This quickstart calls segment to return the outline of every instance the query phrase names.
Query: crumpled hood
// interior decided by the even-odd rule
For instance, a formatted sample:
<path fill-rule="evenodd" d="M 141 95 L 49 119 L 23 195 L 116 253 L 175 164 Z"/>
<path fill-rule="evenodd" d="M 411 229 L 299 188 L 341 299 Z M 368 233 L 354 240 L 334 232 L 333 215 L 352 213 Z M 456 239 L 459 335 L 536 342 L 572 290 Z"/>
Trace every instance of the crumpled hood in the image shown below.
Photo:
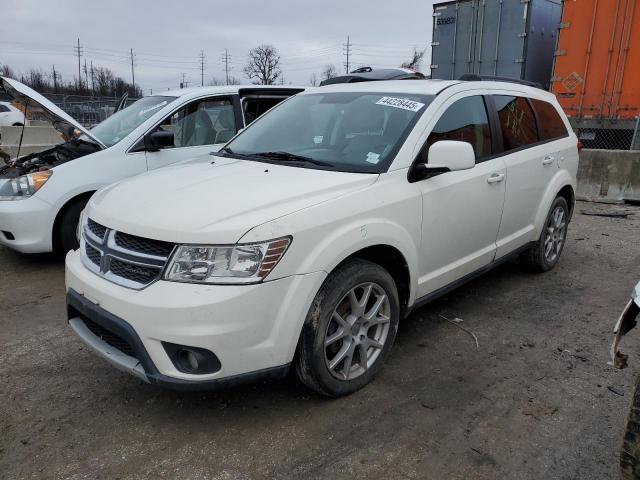
<path fill-rule="evenodd" d="M 0 77 L 0 90 L 10 96 L 15 100 L 24 104 L 28 100 L 32 105 L 35 103 L 42 109 L 45 116 L 61 134 L 68 135 L 64 125 L 69 125 L 80 131 L 96 142 L 101 147 L 106 149 L 105 145 L 72 117 L 45 97 L 29 87 L 16 80 L 4 77 Z"/>
<path fill-rule="evenodd" d="M 201 161 L 164 168 L 128 179 L 100 190 L 90 199 L 86 212 L 93 220 L 110 228 L 139 236 L 178 243 L 229 244 L 236 243 L 250 228 L 367 186 L 375 182 L 379 175 L 328 171 L 219 157 L 210 157 L 215 163 Z"/>

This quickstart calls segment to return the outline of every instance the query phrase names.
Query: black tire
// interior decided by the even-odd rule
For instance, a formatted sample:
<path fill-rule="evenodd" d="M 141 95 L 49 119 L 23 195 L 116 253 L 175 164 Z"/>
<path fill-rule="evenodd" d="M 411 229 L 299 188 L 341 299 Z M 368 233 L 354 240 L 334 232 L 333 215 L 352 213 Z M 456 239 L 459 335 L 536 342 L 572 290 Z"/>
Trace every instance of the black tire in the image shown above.
<path fill-rule="evenodd" d="M 325 396 L 336 397 L 350 394 L 365 386 L 378 374 L 394 341 L 398 326 L 399 316 L 399 302 L 396 284 L 390 274 L 377 264 L 359 259 L 354 259 L 346 262 L 331 273 L 317 294 L 311 306 L 301 333 L 296 357 L 294 361 L 296 375 L 301 382 L 311 389 Z M 373 306 L 378 301 L 383 302 L 381 309 L 383 313 L 375 318 L 367 320 L 364 316 L 349 315 L 344 318 L 353 320 L 352 328 L 343 330 L 347 332 L 344 339 L 336 340 L 337 348 L 341 349 L 350 344 L 355 346 L 354 340 L 361 343 L 352 348 L 348 368 L 342 361 L 335 368 L 342 365 L 342 369 L 356 368 L 362 371 L 353 378 L 349 378 L 349 372 L 344 379 L 337 378 L 338 373 L 330 370 L 326 351 L 333 347 L 325 347 L 325 339 L 331 328 L 335 327 L 334 312 L 346 304 L 351 305 L 347 296 L 352 290 L 356 293 L 361 290 L 362 294 L 359 300 L 364 305 L 363 310 L 367 314 L 374 310 Z M 365 359 L 364 363 L 367 367 L 363 368 L 360 353 L 363 349 L 366 358 L 370 355 L 371 365 Z M 365 301 L 365 289 L 364 285 L 372 285 L 370 293 Z M 369 347 L 369 340 L 374 340 L 379 346 Z M 380 336 L 376 342 L 376 334 L 385 335 L 384 340 Z M 381 324 L 387 324 L 388 317 L 388 329 Z M 358 364 L 354 363 L 357 356 Z M 388 302 L 382 296 L 383 292 Z"/>
<path fill-rule="evenodd" d="M 530 249 L 523 253 L 521 257 L 526 266 L 530 269 L 537 272 L 546 272 L 554 268 L 558 262 L 565 245 L 569 221 L 569 208 L 565 199 L 561 197 L 556 197 L 550 208 L 542 231 L 540 237 Z M 545 245 L 548 240 L 548 228 L 553 227 L 556 209 L 562 209 L 564 220 L 564 227 L 561 234 L 557 234 L 557 238 L 561 239 L 559 249 L 552 258 L 545 254 Z"/>
<path fill-rule="evenodd" d="M 89 199 L 80 199 L 68 206 L 62 214 L 58 221 L 54 239 L 54 248 L 58 253 L 65 254 L 70 250 L 75 250 L 79 248 L 77 236 L 77 231 L 80 215 L 86 204 Z"/>
<path fill-rule="evenodd" d="M 636 480 L 640 479 L 640 375 L 636 379 L 636 383 L 632 403 L 627 420 L 620 457 L 621 478 L 624 480 Z"/>
<path fill-rule="evenodd" d="M 21 123 L 15 123 L 11 126 L 18 126 L 22 127 L 24 125 Z"/>

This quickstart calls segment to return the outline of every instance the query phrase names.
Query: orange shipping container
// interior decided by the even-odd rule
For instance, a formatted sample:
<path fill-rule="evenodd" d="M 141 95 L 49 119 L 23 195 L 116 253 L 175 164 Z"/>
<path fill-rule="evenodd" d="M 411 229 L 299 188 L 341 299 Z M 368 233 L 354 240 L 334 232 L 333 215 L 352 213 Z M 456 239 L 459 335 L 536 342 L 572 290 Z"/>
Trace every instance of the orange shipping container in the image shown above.
<path fill-rule="evenodd" d="M 632 119 L 640 113 L 640 0 L 565 0 L 552 81 L 552 88 L 568 116 L 575 117 L 599 119 Z"/>

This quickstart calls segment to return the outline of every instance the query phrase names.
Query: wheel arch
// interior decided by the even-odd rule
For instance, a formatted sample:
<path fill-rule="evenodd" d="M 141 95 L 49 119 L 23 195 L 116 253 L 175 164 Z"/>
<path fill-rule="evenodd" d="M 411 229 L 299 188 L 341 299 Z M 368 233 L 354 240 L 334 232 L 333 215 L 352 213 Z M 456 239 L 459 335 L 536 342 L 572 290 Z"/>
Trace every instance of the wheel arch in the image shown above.
<path fill-rule="evenodd" d="M 375 244 L 355 251 L 344 258 L 329 273 L 329 275 L 343 264 L 352 259 L 362 259 L 376 264 L 385 269 L 392 277 L 397 287 L 401 310 L 400 315 L 401 319 L 408 308 L 411 295 L 411 275 L 408 262 L 400 250 L 395 247 L 388 244 Z"/>
<path fill-rule="evenodd" d="M 549 183 L 538 208 L 535 219 L 535 234 L 534 238 L 538 238 L 541 233 L 551 205 L 557 196 L 561 196 L 567 200 L 570 212 L 569 213 L 570 218 L 573 213 L 575 202 L 575 179 L 571 177 L 567 171 L 561 169 Z"/>
<path fill-rule="evenodd" d="M 52 237 L 52 247 L 55 252 L 59 247 L 59 241 L 58 236 L 60 225 L 61 219 L 69 208 L 73 205 L 80 201 L 88 201 L 91 196 L 95 193 L 95 190 L 90 190 L 76 195 L 67 200 L 63 205 L 58 211 L 55 217 L 51 233 Z"/>

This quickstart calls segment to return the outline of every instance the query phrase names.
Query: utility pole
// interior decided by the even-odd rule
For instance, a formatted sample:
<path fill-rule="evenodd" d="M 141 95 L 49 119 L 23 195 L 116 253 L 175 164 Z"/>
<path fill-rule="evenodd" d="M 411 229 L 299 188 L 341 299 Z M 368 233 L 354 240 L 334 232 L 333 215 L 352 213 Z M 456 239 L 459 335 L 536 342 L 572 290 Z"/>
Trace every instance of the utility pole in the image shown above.
<path fill-rule="evenodd" d="M 85 57 L 84 62 L 85 84 L 88 90 L 89 87 L 88 77 L 88 73 L 87 66 L 86 57 Z"/>
<path fill-rule="evenodd" d="M 180 88 L 187 88 L 189 82 L 185 80 L 185 75 L 186 75 L 183 71 L 182 76 L 182 82 L 180 84 Z"/>
<path fill-rule="evenodd" d="M 228 53 L 228 51 L 225 47 L 225 53 L 223 54 L 223 58 L 225 71 L 226 81 L 226 85 L 229 85 L 229 67 L 228 62 L 229 64 L 230 57 Z"/>
<path fill-rule="evenodd" d="M 95 95 L 95 81 L 93 65 L 91 59 L 90 65 L 91 83 L 93 95 Z"/>
<path fill-rule="evenodd" d="M 78 63 L 78 81 L 77 79 L 78 84 L 77 85 L 78 91 L 81 91 L 82 87 L 81 78 L 81 50 L 80 41 L 78 37 L 77 43 L 77 47 L 75 47 L 76 53 L 77 53 Z"/>
<path fill-rule="evenodd" d="M 203 50 L 201 50 L 200 55 L 200 59 L 201 79 L 201 86 L 204 86 L 204 62 L 205 56 Z"/>
<path fill-rule="evenodd" d="M 344 53 L 346 54 L 346 62 L 345 67 L 346 71 L 345 73 L 349 74 L 349 65 L 351 49 L 352 45 L 350 42 L 350 38 L 351 37 L 347 36 L 347 41 L 346 45 L 344 44 L 343 43 L 343 47 L 345 47 Z"/>
<path fill-rule="evenodd" d="M 133 96 L 137 95 L 136 94 L 135 83 L 134 66 L 134 62 L 133 51 L 131 47 L 130 51 L 131 59 L 131 68 L 132 78 Z"/>
<path fill-rule="evenodd" d="M 57 77 L 58 75 L 55 69 L 55 65 L 52 65 L 52 74 L 54 86 L 54 93 L 58 94 Z"/>

